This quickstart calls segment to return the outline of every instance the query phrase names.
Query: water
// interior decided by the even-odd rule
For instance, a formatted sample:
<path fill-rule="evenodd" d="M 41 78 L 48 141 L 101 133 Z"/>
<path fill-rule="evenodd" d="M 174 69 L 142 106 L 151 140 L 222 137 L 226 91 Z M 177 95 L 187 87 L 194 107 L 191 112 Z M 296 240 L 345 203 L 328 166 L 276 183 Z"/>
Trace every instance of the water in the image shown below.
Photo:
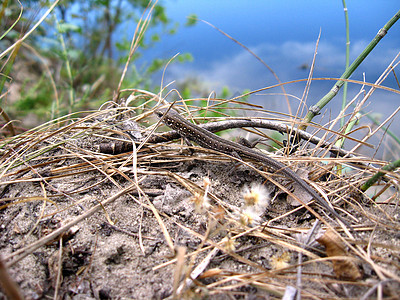
<path fill-rule="evenodd" d="M 166 7 L 168 16 L 174 21 L 184 24 L 188 15 L 193 13 L 216 26 L 252 50 L 274 70 L 282 82 L 307 78 L 319 34 L 320 38 L 313 77 L 338 77 L 343 73 L 345 64 L 345 25 L 342 1 L 299 1 L 223 0 L 213 1 L 171 0 L 162 2 Z M 208 25 L 199 22 L 195 27 L 181 27 L 175 35 L 162 38 L 161 42 L 144 56 L 144 61 L 157 57 L 171 58 L 176 54 L 188 52 L 193 55 L 194 61 L 190 63 L 170 65 L 165 76 L 165 82 L 177 81 L 181 82 L 189 76 L 195 78 L 205 86 L 207 91 L 220 91 L 223 86 L 228 86 L 232 94 L 239 93 L 246 89 L 253 90 L 276 84 L 276 80 L 269 71 L 247 51 Z M 380 1 L 366 0 L 361 2 L 357 1 L 347 1 L 349 15 L 351 48 L 350 53 L 350 63 L 356 58 L 377 33 L 399 9 L 398 0 L 386 0 Z M 374 83 L 400 50 L 400 23 L 396 23 L 353 75 L 352 79 Z M 382 121 L 399 106 L 400 94 L 378 91 L 368 99 L 365 111 L 380 114 Z M 281 93 L 281 89 L 275 89 L 253 97 L 251 101 L 271 110 L 287 112 L 287 103 L 276 93 Z M 306 105 L 314 105 L 332 86 L 334 81 L 316 81 L 312 83 Z M 287 92 L 295 96 L 289 99 L 294 112 L 300 101 L 294 97 L 302 97 L 305 83 L 286 85 Z M 338 96 L 323 109 L 326 117 L 322 123 L 329 121 L 329 116 L 336 116 L 341 106 L 341 97 Z M 351 84 L 349 88 L 348 99 L 352 99 L 360 90 L 362 86 Z M 394 76 L 391 73 L 383 85 L 398 89 Z M 399 135 L 399 118 L 395 117 L 392 128 Z M 156 79 L 160 82 L 160 74 Z"/>

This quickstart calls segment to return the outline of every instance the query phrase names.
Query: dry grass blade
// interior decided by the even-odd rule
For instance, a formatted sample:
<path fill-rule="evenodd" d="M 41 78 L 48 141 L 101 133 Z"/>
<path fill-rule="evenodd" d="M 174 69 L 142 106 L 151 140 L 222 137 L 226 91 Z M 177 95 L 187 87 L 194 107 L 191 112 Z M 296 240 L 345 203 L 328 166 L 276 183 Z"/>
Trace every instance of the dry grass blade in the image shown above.
<path fill-rule="evenodd" d="M 11 51 L 19 45 L 33 33 L 37 28 L 47 17 L 50 13 L 57 5 L 60 1 L 61 0 L 56 0 L 43 15 L 33 27 L 25 34 L 15 43 L 13 44 L 1 53 L 0 54 L 0 59 L 1 59 Z"/>
<path fill-rule="evenodd" d="M 153 4 L 150 0 L 146 9 L 143 13 L 136 27 L 131 43 L 129 54 L 129 56 L 127 60 L 116 91 L 115 93 L 114 100 L 116 102 L 118 102 L 121 88 L 124 79 L 127 73 L 128 67 L 132 59 L 133 55 L 138 48 L 151 19 L 152 12 L 158 2 L 156 0 Z M 143 21 L 143 17 L 146 16 Z"/>
<path fill-rule="evenodd" d="M 5 265 L 2 258 L 0 256 L 0 285 L 3 289 L 4 290 L 6 295 L 11 299 L 19 300 L 24 298 L 20 290 L 17 285 L 8 273 Z"/>

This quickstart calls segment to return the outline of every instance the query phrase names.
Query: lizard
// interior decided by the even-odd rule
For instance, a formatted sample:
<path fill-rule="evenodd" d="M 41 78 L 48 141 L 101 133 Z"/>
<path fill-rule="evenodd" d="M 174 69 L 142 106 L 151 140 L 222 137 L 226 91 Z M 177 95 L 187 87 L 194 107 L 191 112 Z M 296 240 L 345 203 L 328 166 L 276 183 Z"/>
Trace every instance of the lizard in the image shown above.
<path fill-rule="evenodd" d="M 297 184 L 315 199 L 318 203 L 351 229 L 351 227 L 315 190 L 293 171 L 284 164 L 262 153 L 245 146 L 229 140 L 227 140 L 205 129 L 193 124 L 185 119 L 174 109 L 162 108 L 155 109 L 155 114 L 161 119 L 164 124 L 179 133 L 180 136 L 192 141 L 201 146 L 212 150 L 219 151 L 227 155 L 243 157 L 249 159 L 262 163 L 265 165 L 282 174 Z"/>

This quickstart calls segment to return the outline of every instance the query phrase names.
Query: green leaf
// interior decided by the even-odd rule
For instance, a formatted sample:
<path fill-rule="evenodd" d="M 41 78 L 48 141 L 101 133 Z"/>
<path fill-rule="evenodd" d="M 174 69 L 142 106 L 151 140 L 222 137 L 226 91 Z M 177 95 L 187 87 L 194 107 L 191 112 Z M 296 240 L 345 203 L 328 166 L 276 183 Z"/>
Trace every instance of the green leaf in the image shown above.
<path fill-rule="evenodd" d="M 226 86 L 225 85 L 222 89 L 221 96 L 221 98 L 225 99 L 229 98 L 231 94 L 228 87 Z"/>
<path fill-rule="evenodd" d="M 152 42 L 156 42 L 160 41 L 160 37 L 159 34 L 156 33 L 151 36 L 151 40 Z"/>
<path fill-rule="evenodd" d="M 165 8 L 159 5 L 156 5 L 153 12 L 154 19 L 156 19 L 160 21 L 161 23 L 166 24 L 169 22 L 169 21 L 165 12 Z"/>
<path fill-rule="evenodd" d="M 81 53 L 81 51 L 77 49 L 71 49 L 67 51 L 68 55 L 69 58 L 73 60 L 75 60 L 79 58 Z"/>
<path fill-rule="evenodd" d="M 196 14 L 192 14 L 187 17 L 187 22 L 186 20 L 185 26 L 193 26 L 197 24 L 198 20 L 198 18 Z"/>
<path fill-rule="evenodd" d="M 151 64 L 147 70 L 147 72 L 152 73 L 160 69 L 164 64 L 164 60 L 160 59 L 154 59 Z"/>
<path fill-rule="evenodd" d="M 240 98 L 242 99 L 240 100 L 244 101 L 248 101 L 249 97 L 249 95 L 246 96 Z M 251 91 L 249 89 L 245 89 L 242 93 L 243 94 L 247 94 Z"/>
<path fill-rule="evenodd" d="M 82 33 L 82 28 L 79 26 L 75 24 L 67 23 L 60 23 L 58 27 L 58 29 L 61 34 L 69 32 L 73 32 Z"/>
<path fill-rule="evenodd" d="M 189 87 L 185 87 L 181 92 L 181 95 L 183 99 L 190 99 L 191 97 L 191 91 Z"/>
<path fill-rule="evenodd" d="M 184 53 L 182 54 L 181 54 L 177 57 L 178 61 L 178 62 L 182 63 L 187 62 L 191 62 L 194 60 L 193 56 L 189 53 Z"/>

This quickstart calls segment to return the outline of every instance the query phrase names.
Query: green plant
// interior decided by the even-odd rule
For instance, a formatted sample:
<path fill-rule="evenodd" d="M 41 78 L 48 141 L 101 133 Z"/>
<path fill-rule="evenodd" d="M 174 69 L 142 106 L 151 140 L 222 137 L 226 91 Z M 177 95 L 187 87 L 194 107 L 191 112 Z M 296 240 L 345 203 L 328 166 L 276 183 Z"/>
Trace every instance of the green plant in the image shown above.
<path fill-rule="evenodd" d="M 75 111 L 96 109 L 103 103 L 111 99 L 119 86 L 119 81 L 123 78 L 121 88 L 144 88 L 150 90 L 157 90 L 159 86 L 152 83 L 151 77 L 166 65 L 167 59 L 157 58 L 147 64 L 139 64 L 138 59 L 150 48 L 160 41 L 164 34 L 174 34 L 178 28 L 167 16 L 164 7 L 151 1 L 133 0 L 123 0 L 115 2 L 108 0 L 76 1 L 72 0 L 54 4 L 50 7 L 47 0 L 26 1 L 19 17 L 15 6 L 13 24 L 1 17 L 11 8 L 10 3 L 4 2 L 0 14 L 0 21 L 5 33 L 3 37 L 15 44 L 2 53 L 2 74 L 0 85 L 2 89 L 6 81 L 20 86 L 18 101 L 9 101 L 6 111 L 10 112 L 12 117 L 19 119 L 30 112 L 37 114 L 41 120 L 53 119 Z M 151 16 L 144 25 L 143 32 L 138 41 L 138 45 L 129 61 L 129 67 L 124 77 L 122 68 L 130 54 L 130 42 L 127 38 L 117 40 L 116 35 L 121 29 L 121 25 L 140 21 L 143 17 L 142 11 L 151 8 Z M 29 31 L 29 39 L 11 39 L 17 34 L 16 27 L 21 28 L 44 9 L 46 14 Z M 25 77 L 33 80 L 20 79 L 12 70 L 12 66 L 29 65 L 35 63 L 36 68 L 31 68 Z M 177 62 L 184 62 L 191 59 L 190 54 L 183 54 L 178 57 Z M 52 16 L 40 25 L 47 15 Z"/>

